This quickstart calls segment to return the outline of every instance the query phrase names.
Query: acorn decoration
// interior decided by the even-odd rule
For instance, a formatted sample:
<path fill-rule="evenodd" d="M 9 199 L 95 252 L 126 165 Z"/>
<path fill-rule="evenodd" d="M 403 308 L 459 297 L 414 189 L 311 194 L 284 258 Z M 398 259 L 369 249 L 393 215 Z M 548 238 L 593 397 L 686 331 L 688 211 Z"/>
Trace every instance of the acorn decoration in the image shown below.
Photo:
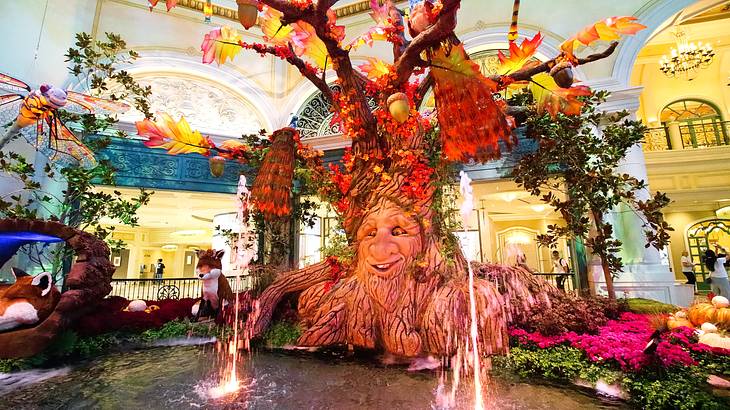
<path fill-rule="evenodd" d="M 562 62 L 557 64 L 550 70 L 550 74 L 553 78 L 558 86 L 562 88 L 570 88 L 574 81 L 574 77 L 571 64 L 567 62 Z"/>
<path fill-rule="evenodd" d="M 401 92 L 399 92 L 389 96 L 387 100 L 388 109 L 393 118 L 398 122 L 402 124 L 402 123 L 406 122 L 410 115 L 410 108 L 407 95 Z"/>
<path fill-rule="evenodd" d="M 258 0 L 236 0 L 238 7 L 238 17 L 239 21 L 243 26 L 247 30 L 254 26 L 257 20 L 258 12 Z"/>
<path fill-rule="evenodd" d="M 211 175 L 216 178 L 223 176 L 225 165 L 225 159 L 221 156 L 214 156 L 209 159 L 209 167 Z"/>

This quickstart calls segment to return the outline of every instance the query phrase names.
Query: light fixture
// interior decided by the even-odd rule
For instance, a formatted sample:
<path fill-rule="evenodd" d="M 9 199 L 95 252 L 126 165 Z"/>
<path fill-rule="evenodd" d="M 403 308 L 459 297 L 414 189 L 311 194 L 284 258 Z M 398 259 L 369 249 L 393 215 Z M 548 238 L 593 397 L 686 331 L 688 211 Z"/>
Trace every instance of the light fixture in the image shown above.
<path fill-rule="evenodd" d="M 672 34 L 675 36 L 677 47 L 671 49 L 671 57 L 665 55 L 659 60 L 660 70 L 667 76 L 681 78 L 688 80 L 694 79 L 697 73 L 697 70 L 706 68 L 712 63 L 715 53 L 710 43 L 703 44 L 700 42 L 696 44 L 688 41 L 685 33 L 680 27 L 676 27 Z"/>
<path fill-rule="evenodd" d="M 173 244 L 162 245 L 161 249 L 166 252 L 171 252 L 177 250 L 178 246 Z"/>
<path fill-rule="evenodd" d="M 546 207 L 545 205 L 541 204 L 533 204 L 535 205 L 531 205 L 530 207 L 533 211 L 537 213 L 541 213 L 545 211 Z"/>

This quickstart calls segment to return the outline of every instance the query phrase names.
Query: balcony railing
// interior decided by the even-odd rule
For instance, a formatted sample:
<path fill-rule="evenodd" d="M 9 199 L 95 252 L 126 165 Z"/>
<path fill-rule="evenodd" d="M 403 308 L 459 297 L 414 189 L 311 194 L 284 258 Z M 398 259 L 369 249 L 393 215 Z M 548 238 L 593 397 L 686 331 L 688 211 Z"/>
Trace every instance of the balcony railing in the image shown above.
<path fill-rule="evenodd" d="M 200 279 L 195 278 L 168 278 L 164 279 L 115 279 L 111 281 L 112 291 L 108 296 L 119 296 L 131 300 L 139 299 L 148 300 L 178 299 L 187 298 L 197 298 L 201 297 L 202 288 Z M 236 292 L 250 289 L 252 285 L 252 276 L 242 276 L 237 287 L 236 277 L 227 277 L 233 291 Z"/>
<path fill-rule="evenodd" d="M 537 276 L 543 279 L 550 284 L 565 292 L 572 293 L 575 289 L 574 279 L 574 275 L 570 273 L 533 273 L 534 276 Z"/>
<path fill-rule="evenodd" d="M 672 146 L 669 128 L 665 127 L 650 128 L 645 131 L 643 145 L 645 151 L 661 151 L 681 148 L 686 149 L 700 148 L 730 145 L 730 121 L 720 122 L 716 121 L 707 123 L 685 124 L 678 127 L 682 143 L 682 147 L 676 147 Z"/>

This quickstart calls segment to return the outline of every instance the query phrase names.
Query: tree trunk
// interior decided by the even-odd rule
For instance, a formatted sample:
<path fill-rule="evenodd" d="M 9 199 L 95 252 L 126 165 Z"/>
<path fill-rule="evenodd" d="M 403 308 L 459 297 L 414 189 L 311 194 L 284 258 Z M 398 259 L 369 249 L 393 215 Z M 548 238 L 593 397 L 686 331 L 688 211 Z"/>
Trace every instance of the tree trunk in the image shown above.
<path fill-rule="evenodd" d="M 447 254 L 448 244 L 458 243 L 451 232 L 444 231 L 437 223 L 432 206 L 435 190 L 429 180 L 418 182 L 414 177 L 421 165 L 426 163 L 423 134 L 419 132 L 407 139 L 389 138 L 392 155 L 379 162 L 365 160 L 354 163 L 353 180 L 345 197 L 350 206 L 344 213 L 344 226 L 355 255 L 352 265 L 343 267 L 340 273 L 330 260 L 305 269 L 282 274 L 261 296 L 252 329 L 253 336 L 260 334 L 267 326 L 276 305 L 286 294 L 300 291 L 298 310 L 304 330 L 298 342 L 302 346 L 349 345 L 386 351 L 401 356 L 412 357 L 430 354 L 448 356 L 466 348 L 470 321 L 468 273 L 466 261 L 458 247 Z M 485 354 L 505 353 L 508 348 L 507 323 L 514 314 L 500 290 L 522 286 L 525 290 L 512 292 L 523 296 L 522 303 L 529 305 L 541 299 L 519 280 L 512 280 L 499 290 L 490 279 L 475 278 L 474 287 L 481 352 Z M 506 275 L 516 268 L 505 268 L 501 272 Z M 545 287 L 536 286 L 537 293 L 545 292 Z"/>
<path fill-rule="evenodd" d="M 607 258 L 603 255 L 599 255 L 601 260 L 602 268 L 604 275 L 608 297 L 613 300 L 615 300 L 616 296 L 614 287 L 612 274 L 610 268 Z M 597 234 L 601 235 L 603 222 L 603 217 L 601 213 L 597 212 L 592 212 L 593 214 L 595 226 L 596 226 Z"/>

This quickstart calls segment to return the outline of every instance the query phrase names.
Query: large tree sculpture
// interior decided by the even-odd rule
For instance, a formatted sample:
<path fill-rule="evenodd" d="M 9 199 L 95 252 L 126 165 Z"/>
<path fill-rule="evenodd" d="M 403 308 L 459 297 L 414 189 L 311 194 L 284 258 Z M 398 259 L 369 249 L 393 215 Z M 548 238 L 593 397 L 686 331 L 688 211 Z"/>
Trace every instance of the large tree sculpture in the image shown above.
<path fill-rule="evenodd" d="M 603 20 L 563 43 L 561 55 L 543 63 L 526 65 L 541 42 L 540 34 L 518 46 L 511 42 L 509 56 L 501 55 L 501 74 L 488 79 L 481 74 L 454 33 L 460 0 L 412 0 L 408 28 L 412 39 L 406 37 L 403 13 L 388 0 L 381 7 L 376 0 L 370 1 L 375 27 L 349 44 L 344 44 L 344 26 L 338 26 L 332 7 L 338 0 L 259 0 L 259 23 L 269 45 L 244 43 L 237 31 L 225 27 L 208 33 L 203 44 L 204 62 L 223 63 L 244 48 L 277 56 L 292 64 L 326 96 L 352 145 L 344 159 L 344 168 L 322 169 L 318 154 L 301 147 L 298 154 L 312 165 L 313 181 L 326 181 L 321 190 L 338 211 L 355 259 L 347 264 L 335 257 L 301 270 L 283 273 L 261 295 L 252 325 L 254 336 L 265 330 L 279 301 L 288 294 L 300 292 L 298 310 L 305 329 L 298 344 L 312 346 L 343 344 L 379 349 L 409 357 L 427 354 L 450 355 L 463 346 L 469 322 L 469 292 L 466 261 L 445 225 L 443 211 L 434 203 L 442 194 L 438 180 L 444 174 L 435 170 L 448 163 L 489 160 L 500 156 L 500 141 L 509 147 L 515 120 L 508 114 L 515 110 L 495 100 L 492 94 L 516 82 L 528 82 L 545 91 L 537 97 L 542 107 L 552 112 L 580 112 L 579 96 L 586 93 L 585 87 L 572 87 L 572 67 L 608 56 L 617 46 L 613 42 L 604 53 L 581 58 L 575 56 L 574 47 L 598 40 L 613 40 L 642 28 L 629 17 Z M 504 352 L 507 347 L 506 324 L 519 310 L 539 297 L 545 289 L 517 268 L 492 267 L 501 276 L 500 290 L 489 280 L 477 279 L 474 286 L 483 354 Z M 356 71 L 348 55 L 351 49 L 381 39 L 393 44 L 393 64 L 373 59 Z M 266 199 L 280 197 L 276 190 L 291 190 L 291 183 L 269 187 L 270 196 L 253 193 L 254 205 L 260 210 L 279 209 L 288 205 Z M 161 128 L 149 133 L 150 121 L 141 124 L 140 134 L 153 136 L 148 145 L 169 148 L 174 139 Z M 434 87 L 436 118 L 423 117 L 417 110 L 429 88 Z M 334 69 L 341 92 L 333 92 L 323 78 L 325 70 Z M 230 156 L 230 151 L 206 141 L 203 153 L 216 151 Z M 371 112 L 366 99 L 373 98 L 380 108 Z"/>

